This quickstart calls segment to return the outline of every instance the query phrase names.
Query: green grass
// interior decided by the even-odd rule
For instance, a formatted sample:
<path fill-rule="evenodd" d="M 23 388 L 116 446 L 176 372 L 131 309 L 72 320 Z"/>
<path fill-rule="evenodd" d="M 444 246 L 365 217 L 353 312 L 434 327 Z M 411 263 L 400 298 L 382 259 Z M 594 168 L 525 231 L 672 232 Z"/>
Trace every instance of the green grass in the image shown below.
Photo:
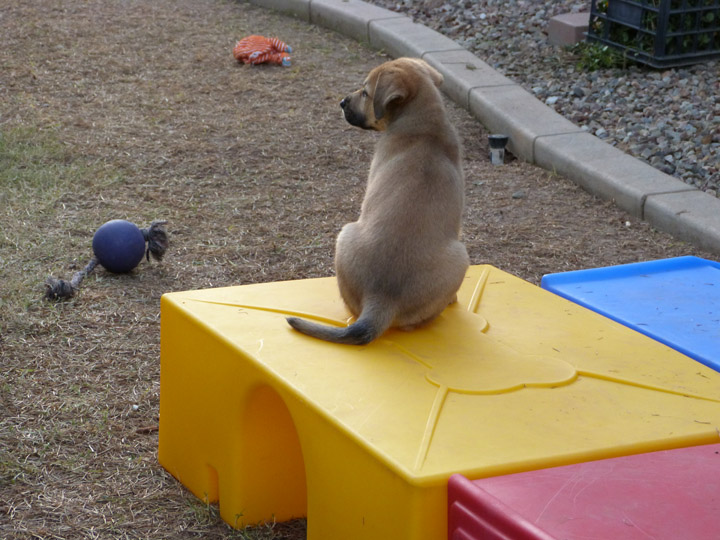
<path fill-rule="evenodd" d="M 69 153 L 52 132 L 43 132 L 31 127 L 20 126 L 0 131 L 0 203 L 14 207 L 25 206 L 26 213 L 33 213 L 38 209 L 44 207 L 67 188 L 73 180 L 78 180 L 81 172 L 78 167 L 73 164 Z"/>
<path fill-rule="evenodd" d="M 578 70 L 592 72 L 601 69 L 621 68 L 626 69 L 630 61 L 624 53 L 607 45 L 595 42 L 587 42 L 583 41 L 571 47 L 571 51 L 576 57 L 576 66 Z"/>
<path fill-rule="evenodd" d="M 4 285 L 0 288 L 0 335 L 13 325 L 25 326 L 34 324 L 27 311 L 42 298 L 43 285 L 37 278 L 58 263 L 69 260 L 73 239 L 65 232 L 71 224 L 68 216 L 63 213 L 63 199 L 94 185 L 97 171 L 72 155 L 71 151 L 62 143 L 57 133 L 27 126 L 6 127 L 0 129 L 0 279 Z"/>
<path fill-rule="evenodd" d="M 258 526 L 235 529 L 228 528 L 224 538 L 228 540 L 280 540 L 286 538 L 288 531 L 303 529 L 304 525 L 302 523 L 294 522 L 280 523 L 270 522 Z M 193 514 L 193 520 L 198 523 L 207 525 L 220 521 L 220 513 L 217 504 L 210 504 L 193 497 L 186 498 L 189 512 Z M 239 519 L 243 516 L 236 516 Z"/>

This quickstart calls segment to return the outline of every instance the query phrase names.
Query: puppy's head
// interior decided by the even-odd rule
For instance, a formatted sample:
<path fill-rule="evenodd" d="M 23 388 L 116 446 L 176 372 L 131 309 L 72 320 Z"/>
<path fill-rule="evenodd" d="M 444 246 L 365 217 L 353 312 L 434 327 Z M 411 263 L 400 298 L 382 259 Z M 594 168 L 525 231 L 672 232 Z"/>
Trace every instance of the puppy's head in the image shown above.
<path fill-rule="evenodd" d="M 364 82 L 362 88 L 344 98 L 340 104 L 346 119 L 352 125 L 366 129 L 381 131 L 385 130 L 389 124 L 425 87 L 440 86 L 443 81 L 443 76 L 423 60 L 411 58 L 400 58 L 383 64 L 372 70 Z"/>

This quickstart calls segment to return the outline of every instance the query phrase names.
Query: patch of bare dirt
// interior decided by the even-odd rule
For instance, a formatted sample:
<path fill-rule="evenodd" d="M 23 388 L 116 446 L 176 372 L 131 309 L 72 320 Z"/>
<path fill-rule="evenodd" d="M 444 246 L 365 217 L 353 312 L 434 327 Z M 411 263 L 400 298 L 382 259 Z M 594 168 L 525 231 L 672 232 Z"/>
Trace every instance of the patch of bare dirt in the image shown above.
<path fill-rule="evenodd" d="M 0 221 L 0 291 L 0 537 L 9 538 L 305 538 L 303 521 L 240 532 L 231 530 L 219 518 L 216 509 L 197 500 L 159 466 L 156 457 L 159 392 L 159 298 L 169 291 L 331 275 L 334 238 L 343 224 L 357 216 L 376 135 L 353 128 L 342 121 L 338 101 L 359 85 L 368 71 L 387 58 L 336 34 L 241 3 L 222 0 L 36 0 L 5 0 L 0 11 L 0 135 L 22 127 L 56 138 L 63 147 L 61 166 L 76 171 L 71 182 L 32 192 L 30 201 L 14 197 L 16 186 L 0 185 L 5 194 Z M 465 143 L 467 202 L 464 236 L 473 264 L 489 263 L 535 283 L 546 273 L 689 254 L 706 255 L 590 196 L 566 180 L 514 159 L 501 168 L 489 165 L 486 131 L 463 110 L 448 106 Z M 56 305 L 42 300 L 42 283 L 49 274 L 68 277 L 87 262 L 93 232 L 105 221 L 122 217 L 145 227 L 154 219 L 168 219 L 171 245 L 163 264 L 143 263 L 131 275 L 113 275 L 99 269 L 85 281 L 77 297 Z M 291 68 L 238 66 L 230 53 L 236 40 L 253 33 L 278 36 L 295 48 Z"/>

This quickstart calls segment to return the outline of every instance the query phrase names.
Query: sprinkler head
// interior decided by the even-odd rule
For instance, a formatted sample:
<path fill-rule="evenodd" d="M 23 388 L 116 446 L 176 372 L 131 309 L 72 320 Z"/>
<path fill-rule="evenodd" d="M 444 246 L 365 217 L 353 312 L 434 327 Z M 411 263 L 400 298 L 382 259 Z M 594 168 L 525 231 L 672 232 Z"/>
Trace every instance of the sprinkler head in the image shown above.
<path fill-rule="evenodd" d="M 509 140 L 509 136 L 501 134 L 492 134 L 487 138 L 489 139 L 490 153 L 490 160 L 493 165 L 502 165 L 504 162 L 504 158 L 505 148 Z"/>

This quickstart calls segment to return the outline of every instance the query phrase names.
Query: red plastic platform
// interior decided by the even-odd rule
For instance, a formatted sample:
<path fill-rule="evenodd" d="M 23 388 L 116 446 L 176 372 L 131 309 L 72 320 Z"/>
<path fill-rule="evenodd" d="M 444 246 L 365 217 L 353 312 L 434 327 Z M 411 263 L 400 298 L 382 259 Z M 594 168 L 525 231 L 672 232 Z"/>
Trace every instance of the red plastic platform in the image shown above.
<path fill-rule="evenodd" d="M 471 481 L 461 475 L 453 475 L 449 482 L 449 540 L 594 540 L 635 540 L 640 539 L 671 540 L 711 540 L 720 538 L 720 444 L 707 445 L 635 455 Z"/>

